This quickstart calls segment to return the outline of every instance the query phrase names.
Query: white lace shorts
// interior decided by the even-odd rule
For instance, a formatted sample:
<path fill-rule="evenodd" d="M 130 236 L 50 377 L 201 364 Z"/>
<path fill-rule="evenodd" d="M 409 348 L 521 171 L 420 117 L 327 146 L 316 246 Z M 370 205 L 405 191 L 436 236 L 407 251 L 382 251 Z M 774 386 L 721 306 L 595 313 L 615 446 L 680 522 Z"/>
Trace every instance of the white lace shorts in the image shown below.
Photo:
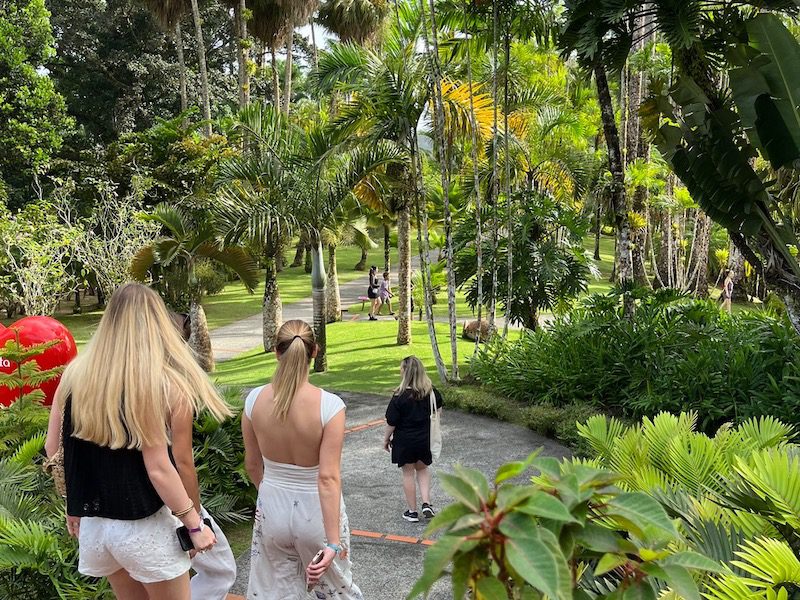
<path fill-rule="evenodd" d="M 122 569 L 126 570 L 133 579 L 142 583 L 152 583 L 171 580 L 186 573 L 190 567 L 189 554 L 181 549 L 176 534 L 176 529 L 182 525 L 166 506 L 149 517 L 132 521 L 93 517 L 81 517 L 79 536 L 79 573 L 93 577 L 106 577 Z"/>

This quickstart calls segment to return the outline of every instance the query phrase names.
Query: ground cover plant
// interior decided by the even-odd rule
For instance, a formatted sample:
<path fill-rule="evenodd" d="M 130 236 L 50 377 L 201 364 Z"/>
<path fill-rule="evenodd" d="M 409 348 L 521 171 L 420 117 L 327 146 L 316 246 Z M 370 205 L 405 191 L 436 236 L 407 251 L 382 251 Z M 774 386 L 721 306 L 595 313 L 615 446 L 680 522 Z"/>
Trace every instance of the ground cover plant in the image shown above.
<path fill-rule="evenodd" d="M 722 313 L 713 302 L 682 299 L 668 293 L 644 297 L 631 320 L 622 316 L 616 295 L 590 297 L 582 308 L 554 321 L 546 330 L 523 334 L 519 339 L 497 340 L 483 348 L 472 363 L 473 376 L 499 394 L 531 403 L 553 403 L 587 402 L 603 410 L 636 418 L 662 411 L 696 410 L 700 417 L 700 428 L 711 431 L 725 421 L 740 421 L 766 413 L 797 424 L 800 405 L 800 387 L 797 377 L 800 366 L 800 341 L 786 319 L 763 312 L 745 311 L 730 316 Z"/>

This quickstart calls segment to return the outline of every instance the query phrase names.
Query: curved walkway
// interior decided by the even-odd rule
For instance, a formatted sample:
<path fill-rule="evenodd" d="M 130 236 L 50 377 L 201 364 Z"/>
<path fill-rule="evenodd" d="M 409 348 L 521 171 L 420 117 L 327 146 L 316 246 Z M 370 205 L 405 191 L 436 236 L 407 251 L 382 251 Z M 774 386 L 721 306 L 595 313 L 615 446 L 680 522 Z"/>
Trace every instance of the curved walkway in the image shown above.
<path fill-rule="evenodd" d="M 400 518 L 404 507 L 400 473 L 382 447 L 383 433 L 383 416 L 388 398 L 365 394 L 341 393 L 347 405 L 347 433 L 342 464 L 343 491 L 352 530 L 352 550 L 355 580 L 363 591 L 365 599 L 400 600 L 404 598 L 422 571 L 424 552 L 429 542 L 423 539 L 426 522 L 409 523 Z M 490 479 L 500 465 L 509 461 L 522 459 L 535 449 L 543 446 L 543 454 L 560 458 L 570 455 L 569 449 L 522 427 L 456 411 L 446 411 L 442 420 L 444 445 L 441 458 L 434 466 L 432 501 L 437 509 L 445 506 L 449 500 L 435 478 L 436 471 L 451 471 L 456 463 L 479 470 Z M 249 551 L 238 559 L 239 575 L 233 594 L 245 594 L 249 570 Z M 434 600 L 452 599 L 448 582 L 441 580 L 428 597 Z"/>

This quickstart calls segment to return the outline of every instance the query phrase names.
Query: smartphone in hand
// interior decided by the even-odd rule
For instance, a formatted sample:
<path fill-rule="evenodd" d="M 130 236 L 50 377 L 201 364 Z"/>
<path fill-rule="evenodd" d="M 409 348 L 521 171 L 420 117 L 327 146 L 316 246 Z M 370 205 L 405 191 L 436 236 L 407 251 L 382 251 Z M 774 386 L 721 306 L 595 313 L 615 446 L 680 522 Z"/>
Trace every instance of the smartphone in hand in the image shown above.
<path fill-rule="evenodd" d="M 181 527 L 176 529 L 176 533 L 182 550 L 187 552 L 194 549 L 194 545 L 192 541 L 188 530 L 186 526 Z M 210 519 L 207 518 L 203 520 L 206 527 L 213 529 Z"/>
<path fill-rule="evenodd" d="M 321 561 L 324 556 L 324 550 L 322 549 L 315 554 L 310 564 L 313 565 L 317 564 Z M 314 586 L 311 584 L 307 584 L 307 592 L 311 592 Z"/>

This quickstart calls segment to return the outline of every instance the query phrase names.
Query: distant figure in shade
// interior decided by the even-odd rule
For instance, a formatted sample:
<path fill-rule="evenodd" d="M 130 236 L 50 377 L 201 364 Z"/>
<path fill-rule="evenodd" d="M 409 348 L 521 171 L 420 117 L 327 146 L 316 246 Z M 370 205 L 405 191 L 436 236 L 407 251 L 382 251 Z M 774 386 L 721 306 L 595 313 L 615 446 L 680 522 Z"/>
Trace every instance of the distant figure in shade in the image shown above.
<path fill-rule="evenodd" d="M 369 320 L 373 321 L 377 320 L 375 314 L 378 310 L 380 305 L 379 292 L 380 286 L 377 273 L 377 267 L 373 265 L 370 269 L 369 274 L 369 282 L 367 295 L 370 300 L 370 305 Z"/>
<path fill-rule="evenodd" d="M 404 492 L 408 509 L 401 515 L 404 520 L 412 522 L 419 522 L 416 489 L 418 485 L 422 503 L 421 508 L 424 518 L 432 518 L 435 514 L 430 498 L 431 476 L 429 467 L 433 462 L 430 446 L 431 406 L 430 396 L 434 396 L 437 410 L 441 410 L 443 402 L 440 392 L 434 388 L 421 361 L 415 356 L 409 356 L 402 360 L 400 366 L 401 382 L 390 401 L 386 411 L 386 427 L 383 448 L 390 453 L 392 462 L 402 469 Z"/>
<path fill-rule="evenodd" d="M 723 299 L 723 306 L 726 311 L 731 315 L 732 307 L 732 297 L 734 285 L 733 275 L 733 271 L 728 271 L 727 275 L 724 281 L 722 293 Z"/>
<path fill-rule="evenodd" d="M 389 311 L 388 315 L 394 315 L 391 305 L 391 298 L 393 297 L 393 293 L 391 291 L 390 274 L 387 270 L 383 274 L 383 278 L 380 283 L 379 292 L 379 297 L 381 305 L 378 309 L 378 314 L 380 314 L 383 304 L 387 304 Z"/>

